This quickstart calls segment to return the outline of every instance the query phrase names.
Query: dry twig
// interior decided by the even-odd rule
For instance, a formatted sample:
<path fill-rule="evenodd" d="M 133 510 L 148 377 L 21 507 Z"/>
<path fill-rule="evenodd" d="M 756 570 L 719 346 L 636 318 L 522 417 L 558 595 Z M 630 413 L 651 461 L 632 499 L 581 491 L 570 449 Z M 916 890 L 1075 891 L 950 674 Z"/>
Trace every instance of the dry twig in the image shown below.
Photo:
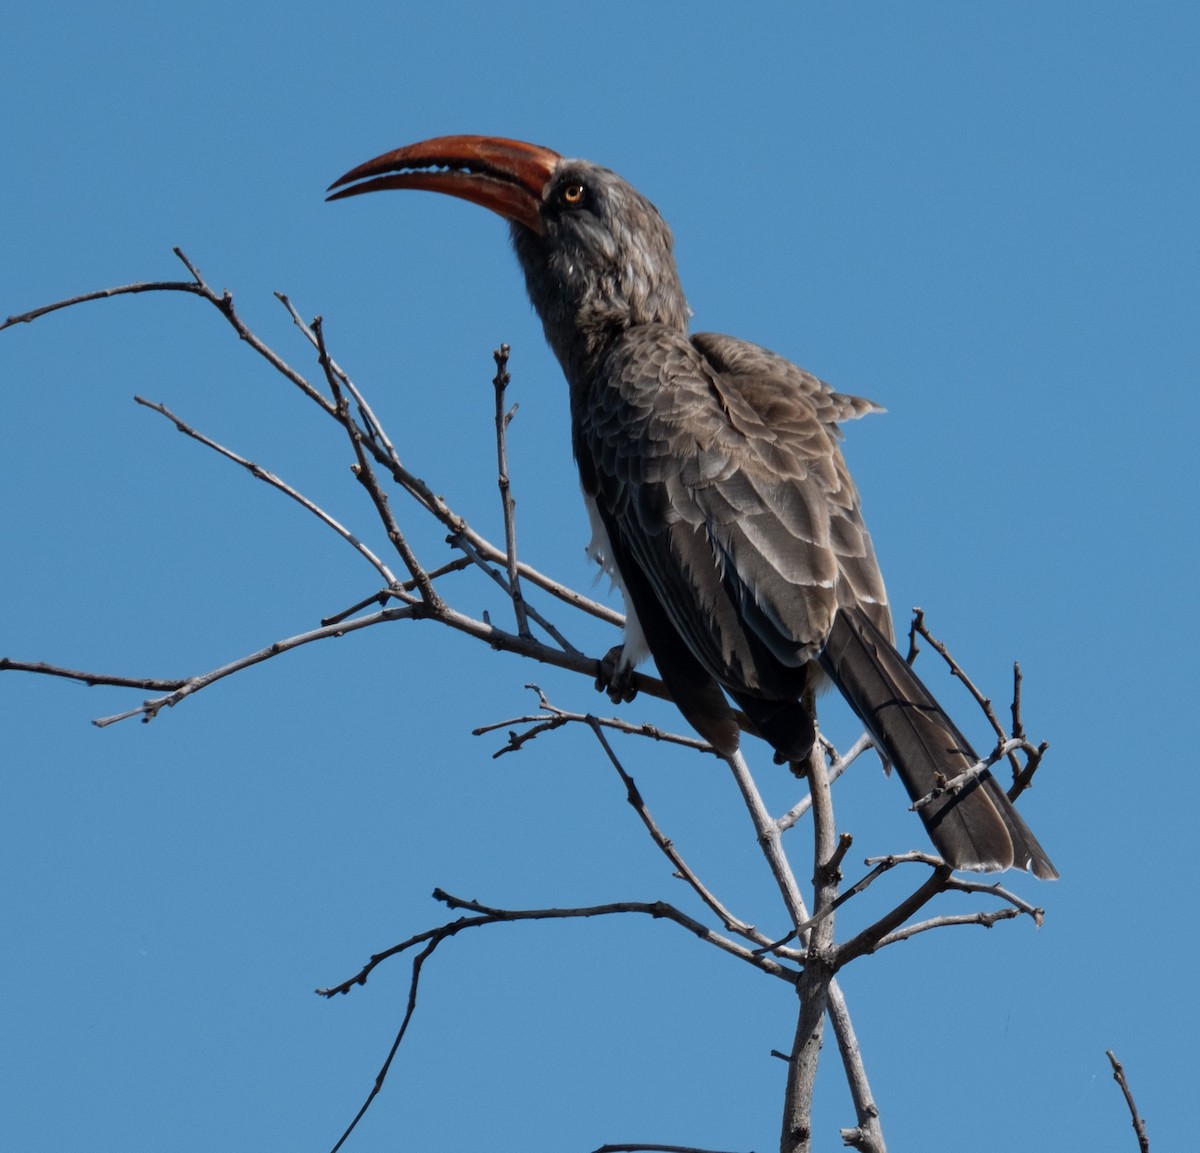
<path fill-rule="evenodd" d="M 840 894 L 841 872 L 852 838 L 835 830 L 830 786 L 872 743 L 865 735 L 841 757 L 827 742 L 815 747 L 805 772 L 810 792 L 779 818 L 771 816 L 741 750 L 722 758 L 732 772 L 791 926 L 786 937 L 776 941 L 736 916 L 699 877 L 655 820 L 636 783 L 616 754 L 605 732 L 619 731 L 713 753 L 703 741 L 628 722 L 559 709 L 538 690 L 540 712 L 475 729 L 477 734 L 508 728 L 508 742 L 495 756 L 518 750 L 539 736 L 571 724 L 587 724 L 625 787 L 627 799 L 656 846 L 725 931 L 718 931 L 666 902 L 622 902 L 578 908 L 507 910 L 434 891 L 435 898 L 468 915 L 415 935 L 373 956 L 351 979 L 319 992 L 327 998 L 365 983 L 378 964 L 405 951 L 413 955 L 407 1007 L 392 1045 L 363 1104 L 335 1147 L 340 1149 L 380 1091 L 415 1011 L 422 967 L 442 942 L 469 928 L 504 922 L 637 914 L 673 922 L 709 945 L 795 987 L 799 996 L 795 1043 L 790 1056 L 782 1149 L 805 1153 L 811 1148 L 811 1105 L 825 1016 L 830 1017 L 856 1113 L 856 1126 L 841 1131 L 844 1143 L 866 1153 L 885 1153 L 881 1126 L 837 972 L 852 960 L 930 929 L 969 924 L 986 926 L 1025 914 L 1040 924 L 1042 911 L 997 885 L 956 877 L 944 862 L 930 854 L 911 853 L 867 860 L 872 870 Z M 140 706 L 94 722 L 102 727 L 135 715 L 148 720 L 211 684 L 299 646 L 394 621 L 431 620 L 499 649 L 595 678 L 599 662 L 576 649 L 524 593 L 528 584 L 573 609 L 612 624 L 623 625 L 622 616 L 518 560 L 513 497 L 507 459 L 507 428 L 517 408 L 506 406 L 508 345 L 493 353 L 497 466 L 505 542 L 501 549 L 486 539 L 406 466 L 366 399 L 329 353 L 320 317 L 306 325 L 286 295 L 277 296 L 317 354 L 328 396 L 259 340 L 238 317 L 231 294 L 215 292 L 180 250 L 175 251 L 193 279 L 132 284 L 71 298 L 7 319 L 1 329 L 85 302 L 145 292 L 183 292 L 216 306 L 238 336 L 341 427 L 355 452 L 353 469 L 409 578 L 403 581 L 351 531 L 273 473 L 207 437 L 160 404 L 137 401 L 172 421 L 179 430 L 298 503 L 360 553 L 383 581 L 383 588 L 311 629 L 241 656 L 209 672 L 180 680 L 154 680 L 89 673 L 33 662 L 0 659 L 0 671 L 23 671 L 161 693 Z M 1005 735 L 987 698 L 976 688 L 941 642 L 931 637 L 917 608 L 910 633 L 909 661 L 916 657 L 918 634 L 928 640 L 973 695 L 998 737 L 996 751 L 912 806 L 917 809 L 942 793 L 959 790 L 1005 755 L 1014 767 L 1013 797 L 1029 784 L 1047 747 L 1027 741 L 1021 717 L 1021 673 L 1014 666 L 1013 737 Z M 845 901 L 863 893 L 886 871 L 915 862 L 932 870 L 917 888 L 848 941 L 836 942 L 834 914 Z M 485 611 L 479 618 L 457 611 L 436 586 L 441 577 L 476 567 L 500 588 L 514 607 L 515 632 L 496 628 Z M 460 554 L 438 567 L 424 564 L 401 526 L 381 481 L 386 478 L 445 529 L 447 543 Z M 783 834 L 810 812 L 813 820 L 813 916 L 806 904 L 783 844 Z M 934 897 L 953 891 L 1000 901 L 996 909 L 911 920 Z M 664 1153 L 707 1153 L 687 1145 L 604 1145 L 597 1153 L 642 1150 Z M 1143 1147 L 1149 1148 L 1120 1066 L 1108 1052 Z M 656 698 L 668 696 L 660 681 L 634 673 L 633 687 Z M 531 621 L 554 642 L 545 644 L 533 635 Z"/>
<path fill-rule="evenodd" d="M 1114 1080 L 1118 1083 L 1121 1089 L 1131 1116 L 1131 1123 L 1138 1141 L 1140 1153 L 1149 1153 L 1149 1143 L 1145 1128 L 1144 1121 L 1138 1111 L 1130 1088 L 1126 1079 L 1123 1066 L 1116 1057 L 1114 1051 L 1110 1049 L 1105 1051 L 1112 1067 Z"/>

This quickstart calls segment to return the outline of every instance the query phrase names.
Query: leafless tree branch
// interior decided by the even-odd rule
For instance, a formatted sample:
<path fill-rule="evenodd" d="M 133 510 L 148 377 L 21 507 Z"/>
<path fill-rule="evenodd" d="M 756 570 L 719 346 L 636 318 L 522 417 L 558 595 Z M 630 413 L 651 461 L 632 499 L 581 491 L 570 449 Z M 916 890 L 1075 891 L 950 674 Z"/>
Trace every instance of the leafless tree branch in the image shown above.
<path fill-rule="evenodd" d="M 174 424 L 177 430 L 244 468 L 253 476 L 286 495 L 315 516 L 359 552 L 379 573 L 387 585 L 399 592 L 401 586 L 385 563 L 368 547 L 339 522 L 313 502 L 273 473 L 209 438 L 159 403 L 152 402 L 140 396 L 135 396 L 135 402 L 163 416 Z"/>
<path fill-rule="evenodd" d="M 1020 712 L 1022 679 L 1019 664 L 1014 664 L 1014 690 L 1012 707 L 1013 725 L 1013 736 L 1018 743 L 1009 745 L 1006 754 L 1010 762 L 1014 782 L 1008 791 L 1009 799 L 1014 800 L 1031 785 L 1034 776 L 1049 745 L 1046 741 L 1036 748 L 1024 738 L 1024 730 Z M 994 711 L 991 700 L 978 689 L 949 651 L 946 645 L 931 634 L 926 625 L 923 608 L 915 607 L 910 631 L 910 664 L 918 651 L 915 638 L 918 633 L 926 639 L 945 661 L 953 676 L 961 681 L 981 708 L 1000 744 L 1008 744 L 1009 738 Z M 1026 762 L 1023 767 L 1015 755 L 1018 750 L 1025 752 Z"/>
<path fill-rule="evenodd" d="M 1010 756 L 1016 749 L 1032 753 L 1036 752 L 1028 742 L 1020 738 L 1010 738 L 1000 742 L 988 756 L 977 761 L 955 777 L 941 782 L 929 793 L 915 800 L 910 806 L 911 811 L 918 811 L 945 794 L 957 794 L 1003 758 Z"/>
<path fill-rule="evenodd" d="M 863 733 L 845 754 L 840 754 L 830 745 L 822 739 L 822 746 L 830 760 L 827 773 L 830 784 L 834 783 L 866 750 L 874 746 L 869 734 Z M 811 797 L 807 794 L 779 819 L 778 823 L 781 831 L 785 831 L 791 827 L 807 813 L 811 806 Z"/>
<path fill-rule="evenodd" d="M 1110 1049 L 1105 1051 L 1112 1067 L 1114 1079 L 1120 1087 L 1124 1097 L 1131 1116 L 1131 1123 L 1138 1141 L 1140 1153 L 1149 1153 L 1149 1142 L 1145 1129 L 1144 1121 L 1138 1111 L 1122 1065 L 1116 1057 L 1114 1051 Z"/>
<path fill-rule="evenodd" d="M 633 778 L 626 770 L 612 748 L 596 718 L 589 718 L 588 723 L 626 789 L 627 800 L 637 814 L 654 842 L 673 865 L 679 878 L 685 881 L 724 925 L 726 929 L 752 941 L 760 950 L 771 943 L 754 927 L 734 916 L 699 879 L 677 850 L 673 842 L 664 835 L 653 818 Z"/>
<path fill-rule="evenodd" d="M 319 992 L 328 998 L 365 983 L 379 963 L 405 952 L 413 956 L 407 1006 L 394 1041 L 360 1110 L 333 1149 L 341 1148 L 379 1093 L 416 1010 L 422 966 L 440 944 L 464 929 L 505 922 L 638 914 L 672 922 L 713 947 L 797 988 L 796 1035 L 790 1055 L 781 1147 L 787 1153 L 808 1153 L 812 1146 L 812 1100 L 826 1015 L 831 1022 L 855 1109 L 855 1126 L 841 1130 L 843 1143 L 866 1153 L 886 1153 L 876 1107 L 837 972 L 852 960 L 931 929 L 1029 916 L 1039 925 L 1043 912 L 1000 886 L 955 876 L 942 860 L 924 852 L 869 858 L 870 872 L 843 892 L 841 873 L 852 839 L 836 830 L 830 787 L 872 743 L 866 734 L 841 756 L 827 741 L 817 745 L 804 769 L 809 793 L 778 818 L 770 814 L 742 750 L 726 757 L 790 924 L 786 936 L 776 940 L 735 915 L 699 877 L 649 811 L 647 802 L 606 736 L 613 731 L 666 741 L 712 755 L 705 742 L 636 723 L 557 708 L 536 686 L 540 711 L 475 729 L 477 735 L 507 728 L 509 741 L 495 755 L 516 751 L 539 736 L 574 723 L 588 726 L 624 786 L 627 799 L 661 854 L 723 928 L 721 932 L 665 902 L 619 902 L 589 907 L 512 910 L 491 907 L 435 890 L 434 897 L 466 915 L 413 936 L 373 956 L 352 978 Z M 623 616 L 518 560 L 513 496 L 507 456 L 507 429 L 517 407 L 508 405 L 507 344 L 493 353 L 497 466 L 505 540 L 501 549 L 479 534 L 420 478 L 408 470 L 364 396 L 330 355 L 320 317 L 306 324 L 286 295 L 276 294 L 317 356 L 328 394 L 308 381 L 254 335 L 239 317 L 229 292 L 215 292 L 181 251 L 175 251 L 193 279 L 132 284 L 77 296 L 7 319 L 0 330 L 80 303 L 143 292 L 182 292 L 210 302 L 244 341 L 342 428 L 354 451 L 354 471 L 408 576 L 403 580 L 350 530 L 269 470 L 217 443 L 159 404 L 136 398 L 186 434 L 294 500 L 349 543 L 376 571 L 384 587 L 309 629 L 188 679 L 154 680 L 82 672 L 43 663 L 0 659 L 0 671 L 24 671 L 159 693 L 137 707 L 93 722 L 102 727 L 136 715 L 146 721 L 213 683 L 299 646 L 394 621 L 433 621 L 498 649 L 595 678 L 601 662 L 572 647 L 555 623 L 526 596 L 527 587 L 609 624 L 622 625 Z M 936 649 L 986 714 L 999 742 L 992 754 L 913 805 L 916 809 L 946 791 L 956 791 L 1006 755 L 1014 768 L 1013 797 L 1029 784 L 1047 747 L 1027 740 L 1021 717 L 1021 672 L 1015 665 L 1011 738 L 1000 727 L 990 701 L 975 687 L 942 643 L 931 636 L 918 608 L 910 631 L 909 660 L 916 659 L 918 634 Z M 900 864 L 924 864 L 931 872 L 913 891 L 849 940 L 836 942 L 835 911 Z M 440 579 L 472 567 L 484 573 L 514 605 L 515 632 L 497 628 L 485 611 L 478 618 L 454 608 Z M 387 479 L 445 529 L 453 560 L 427 566 L 414 550 L 383 485 Z M 782 835 L 811 814 L 813 833 L 812 916 L 784 846 Z M 912 920 L 934 897 L 951 891 L 992 898 L 1000 908 Z M 621 1144 L 602 1146 L 600 1151 L 657 1150 L 663 1153 L 707 1153 L 690 1146 Z M 632 687 L 653 697 L 668 698 L 660 680 L 634 673 Z M 1118 1063 L 1109 1052 L 1145 1151 L 1144 1135 Z M 532 622 L 554 643 L 534 637 Z"/>
<path fill-rule="evenodd" d="M 636 1143 L 630 1144 L 606 1144 L 597 1148 L 593 1153 L 721 1153 L 721 1151 L 703 1149 L 698 1147 L 673 1145 Z"/>
<path fill-rule="evenodd" d="M 507 456 L 507 429 L 517 410 L 516 405 L 506 411 L 504 394 L 511 379 L 506 367 L 510 350 L 508 344 L 501 344 L 493 353 L 497 372 L 493 380 L 495 399 L 495 418 L 498 476 L 498 486 L 501 500 L 509 594 L 513 604 L 518 635 L 530 636 L 524 599 L 520 585 L 517 557 L 515 518 L 515 500 L 512 495 Z"/>
<path fill-rule="evenodd" d="M 102 686 L 124 687 L 150 691 L 173 691 L 186 684 L 186 679 L 139 678 L 75 670 L 43 662 L 29 662 L 0 657 L 0 671 L 16 671 L 80 681 L 89 687 Z"/>

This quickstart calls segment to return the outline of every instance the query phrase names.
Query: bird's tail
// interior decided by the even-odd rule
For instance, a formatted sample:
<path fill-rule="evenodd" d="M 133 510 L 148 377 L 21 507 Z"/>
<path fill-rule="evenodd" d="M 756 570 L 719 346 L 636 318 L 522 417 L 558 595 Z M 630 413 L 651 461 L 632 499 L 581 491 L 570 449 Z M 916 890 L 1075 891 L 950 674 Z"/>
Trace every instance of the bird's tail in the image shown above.
<path fill-rule="evenodd" d="M 957 777 L 978 761 L 976 754 L 909 665 L 860 608 L 839 610 L 820 662 L 864 724 L 883 755 L 893 764 L 913 801 L 931 794 L 937 786 Z M 1016 867 L 1029 869 L 1040 879 L 1056 879 L 1059 873 L 989 770 L 984 772 L 956 793 L 946 793 L 918 810 L 940 855 L 954 868 L 990 871 Z"/>

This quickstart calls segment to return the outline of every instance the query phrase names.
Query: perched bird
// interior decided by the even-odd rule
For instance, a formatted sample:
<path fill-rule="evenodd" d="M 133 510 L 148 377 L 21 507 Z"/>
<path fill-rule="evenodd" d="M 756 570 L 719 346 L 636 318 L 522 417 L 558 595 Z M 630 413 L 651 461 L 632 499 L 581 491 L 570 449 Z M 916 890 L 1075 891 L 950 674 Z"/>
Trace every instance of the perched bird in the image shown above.
<path fill-rule="evenodd" d="M 697 731 L 726 756 L 739 748 L 739 724 L 731 697 L 782 759 L 803 763 L 814 744 L 813 692 L 825 676 L 841 691 L 916 801 L 976 763 L 976 753 L 893 646 L 885 589 L 851 476 L 840 451 L 838 423 L 877 409 L 870 401 L 837 393 L 820 380 L 762 347 L 726 335 L 688 333 L 689 312 L 672 252 L 672 234 L 654 205 L 613 171 L 529 143 L 485 136 L 448 136 L 406 146 L 361 164 L 331 185 L 331 200 L 383 189 L 428 189 L 472 201 L 506 217 L 531 300 L 569 384 L 573 446 L 593 531 L 591 551 L 621 587 L 628 613 L 624 647 L 608 676 L 611 695 L 624 695 L 629 671 L 649 651 L 678 708 Z M 949 865 L 970 870 L 1030 869 L 1041 878 L 1058 876 L 1048 857 L 989 772 L 919 809 L 934 844 Z"/>

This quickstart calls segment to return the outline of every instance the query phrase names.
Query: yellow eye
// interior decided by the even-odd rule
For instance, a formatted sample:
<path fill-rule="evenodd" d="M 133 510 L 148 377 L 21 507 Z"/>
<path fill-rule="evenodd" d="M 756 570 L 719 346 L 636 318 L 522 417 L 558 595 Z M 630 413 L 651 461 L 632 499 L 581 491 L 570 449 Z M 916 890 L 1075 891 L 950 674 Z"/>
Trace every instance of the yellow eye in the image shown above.
<path fill-rule="evenodd" d="M 565 203 L 572 205 L 578 205 L 583 201 L 585 192 L 583 184 L 579 182 L 573 182 L 564 186 L 562 193 L 562 197 Z"/>

